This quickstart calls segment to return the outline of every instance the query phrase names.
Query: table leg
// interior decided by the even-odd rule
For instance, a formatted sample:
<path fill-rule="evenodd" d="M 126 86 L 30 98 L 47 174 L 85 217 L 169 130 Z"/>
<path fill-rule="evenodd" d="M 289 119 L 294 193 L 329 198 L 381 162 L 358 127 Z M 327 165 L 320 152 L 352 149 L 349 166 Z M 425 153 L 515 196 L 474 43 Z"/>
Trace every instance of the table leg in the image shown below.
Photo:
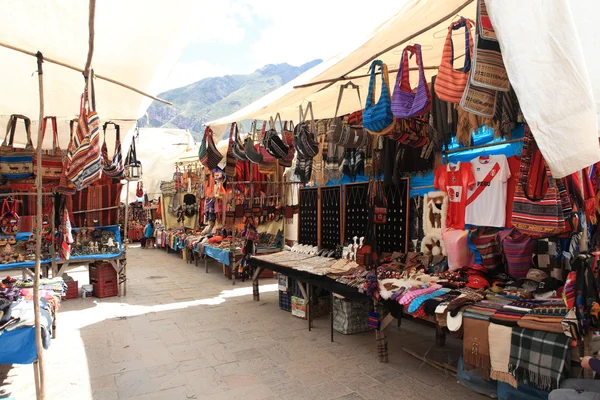
<path fill-rule="evenodd" d="M 309 295 L 307 292 L 308 286 L 305 288 L 303 283 L 299 281 L 296 281 L 299 288 L 305 301 L 306 305 L 306 310 L 307 320 L 309 320 L 309 311 L 310 307 L 309 300 Z M 310 323 L 309 324 L 309 331 L 311 330 Z"/>
<path fill-rule="evenodd" d="M 207 257 L 208 256 L 204 255 L 204 259 L 205 273 L 208 273 L 208 270 Z"/>
<path fill-rule="evenodd" d="M 437 323 L 436 326 L 436 345 L 440 346 L 444 346 L 445 345 L 446 335 L 442 327 L 440 327 Z"/>
<path fill-rule="evenodd" d="M 252 280 L 253 284 L 253 300 L 256 301 L 260 301 L 259 286 L 259 277 L 262 272 L 263 268 L 258 266 L 254 272 Z"/>
<path fill-rule="evenodd" d="M 330 293 L 331 313 L 331 324 L 330 328 L 331 332 L 331 341 L 333 344 L 334 340 L 334 309 L 335 311 L 334 303 L 334 299 L 333 292 Z"/>
<path fill-rule="evenodd" d="M 306 303 L 306 310 L 308 322 L 308 326 L 310 332 L 312 328 L 312 308 L 311 304 L 312 296 L 312 286 L 311 284 L 307 284 L 308 295 L 308 299 Z"/>

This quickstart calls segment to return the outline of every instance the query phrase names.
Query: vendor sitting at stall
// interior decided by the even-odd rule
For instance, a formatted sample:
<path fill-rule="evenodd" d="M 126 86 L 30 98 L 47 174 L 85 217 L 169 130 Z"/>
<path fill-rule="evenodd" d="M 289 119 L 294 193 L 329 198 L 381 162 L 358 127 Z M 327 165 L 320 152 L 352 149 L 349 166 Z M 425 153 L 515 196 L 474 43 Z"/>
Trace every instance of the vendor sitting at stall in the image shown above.
<path fill-rule="evenodd" d="M 146 226 L 144 230 L 144 235 L 145 236 L 140 239 L 142 249 L 143 248 L 145 247 L 148 240 L 154 241 L 155 229 L 154 225 L 152 221 L 153 220 L 148 220 L 148 224 Z"/>
<path fill-rule="evenodd" d="M 561 383 L 560 388 L 552 391 L 547 399 L 551 400 L 600 400 L 600 381 L 593 379 L 567 379 Z M 582 359 L 581 364 L 582 368 L 593 371 L 597 374 L 600 373 L 600 359 L 587 356 Z"/>
<path fill-rule="evenodd" d="M 212 236 L 214 232 L 215 224 L 215 219 L 209 219 L 208 224 L 200 233 L 201 236 L 208 237 Z"/>

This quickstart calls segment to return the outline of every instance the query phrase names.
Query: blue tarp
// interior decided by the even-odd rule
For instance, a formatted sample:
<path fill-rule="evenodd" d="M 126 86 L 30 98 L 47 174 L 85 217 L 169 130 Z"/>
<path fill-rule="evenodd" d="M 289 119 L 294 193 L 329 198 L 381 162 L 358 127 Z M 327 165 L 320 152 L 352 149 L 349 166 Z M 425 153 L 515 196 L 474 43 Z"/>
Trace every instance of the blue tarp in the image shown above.
<path fill-rule="evenodd" d="M 227 249 L 222 249 L 213 247 L 206 245 L 204 247 L 204 254 L 214 259 L 223 264 L 228 265 L 229 265 L 230 261 L 230 251 Z"/>
<path fill-rule="evenodd" d="M 37 357 L 37 349 L 35 341 L 35 327 L 24 327 L 9 331 L 0 331 L 0 364 L 31 364 Z"/>

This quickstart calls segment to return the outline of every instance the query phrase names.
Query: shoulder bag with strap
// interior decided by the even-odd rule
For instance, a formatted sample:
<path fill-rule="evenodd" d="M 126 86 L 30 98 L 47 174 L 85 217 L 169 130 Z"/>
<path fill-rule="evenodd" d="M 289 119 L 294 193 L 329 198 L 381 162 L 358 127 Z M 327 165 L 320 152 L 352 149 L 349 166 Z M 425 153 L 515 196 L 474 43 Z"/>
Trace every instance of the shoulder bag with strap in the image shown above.
<path fill-rule="evenodd" d="M 74 124 L 78 122 L 75 118 L 74 120 L 69 121 L 70 133 L 70 138 L 68 147 L 65 153 L 62 158 L 63 162 L 62 171 L 60 178 L 59 184 L 56 190 L 59 194 L 70 195 L 76 193 L 76 188 L 74 184 L 68 179 L 67 174 L 67 169 L 68 171 L 70 157 L 69 157 L 74 149 Z"/>
<path fill-rule="evenodd" d="M 355 89 L 357 93 L 359 104 L 359 108 L 362 109 L 362 100 L 360 94 L 359 86 L 350 81 L 345 84 L 340 86 L 336 108 L 335 114 L 327 132 L 327 142 L 337 145 L 339 144 L 342 138 L 343 128 L 343 122 L 341 117 L 338 117 L 339 110 L 343 96 L 344 90 L 348 88 Z"/>
<path fill-rule="evenodd" d="M 370 70 L 370 79 L 369 90 L 363 114 L 363 127 L 372 134 L 377 135 L 383 135 L 389 133 L 394 123 L 394 116 L 391 109 L 391 97 L 389 85 L 389 75 L 387 65 L 380 60 L 374 60 L 371 65 Z M 377 74 L 382 74 L 382 86 L 379 100 L 375 103 L 376 84 Z"/>
<path fill-rule="evenodd" d="M 109 177 L 115 179 L 123 179 L 125 174 L 125 169 L 123 165 L 121 142 L 120 141 L 120 126 L 113 122 L 106 122 L 103 126 L 104 141 L 101 149 L 102 159 L 102 167 L 105 174 Z M 111 161 L 108 155 L 108 149 L 106 143 L 106 129 L 111 123 L 115 129 L 115 147 L 113 156 Z"/>
<path fill-rule="evenodd" d="M 136 181 L 142 178 L 143 173 L 142 169 L 142 165 L 141 161 L 137 158 L 137 154 L 135 142 L 136 140 L 135 136 L 134 136 L 126 157 L 125 162 L 125 179 L 129 181 Z"/>
<path fill-rule="evenodd" d="M 520 177 L 516 187 L 513 207 L 512 222 L 515 228 L 536 238 L 553 236 L 562 233 L 565 229 L 565 218 L 563 212 L 563 206 L 556 183 L 544 161 L 528 126 L 526 124 L 522 155 L 521 158 Z"/>
<path fill-rule="evenodd" d="M 234 154 L 235 139 L 234 135 L 234 131 L 237 126 L 236 122 L 231 124 L 228 146 L 226 157 L 226 161 L 225 172 L 226 176 L 230 179 L 233 179 L 235 175 L 235 171 L 237 163 L 237 159 Z"/>
<path fill-rule="evenodd" d="M 33 157 L 34 153 L 33 143 L 31 137 L 31 122 L 29 118 L 23 115 L 12 114 L 9 119 L 5 138 L 0 148 L 0 174 L 6 179 L 21 179 L 28 178 L 34 175 Z M 24 149 L 15 148 L 13 145 L 17 122 L 20 119 L 24 121 L 27 138 L 27 143 Z"/>
<path fill-rule="evenodd" d="M 99 118 L 95 108 L 94 78 L 93 71 L 86 82 L 88 86 L 82 96 L 80 107 L 80 112 L 76 131 L 74 137 L 74 151 L 70 160 L 67 175 L 70 181 L 74 183 L 78 190 L 85 188 L 101 178 L 102 173 L 101 162 L 101 153 L 99 137 Z"/>
<path fill-rule="evenodd" d="M 255 144 L 256 136 L 256 126 L 257 122 L 255 119 L 252 123 L 251 130 L 250 134 L 247 136 L 244 142 L 245 151 L 247 159 L 251 162 L 257 164 L 263 161 L 263 158 L 261 154 L 256 148 Z"/>
<path fill-rule="evenodd" d="M 223 156 L 218 150 L 214 142 L 213 136 L 213 132 L 211 128 L 207 126 L 205 129 L 204 135 L 199 151 L 199 157 L 202 164 L 211 171 L 217 168 L 218 164 L 222 160 Z"/>
<path fill-rule="evenodd" d="M 267 125 L 267 121 L 263 121 L 263 124 L 261 129 L 257 131 L 257 143 L 255 143 L 255 147 L 257 147 L 257 151 L 261 154 L 263 163 L 270 163 L 275 162 L 276 158 L 268 151 L 265 145 L 265 138 L 271 134 L 271 130 L 267 131 L 266 127 Z"/>
<path fill-rule="evenodd" d="M 304 111 L 301 104 L 299 107 L 299 122 L 294 131 L 294 145 L 297 149 L 300 157 L 305 160 L 311 160 L 318 154 L 319 148 L 318 142 L 315 139 L 315 127 L 313 111 L 311 102 L 309 102 Z M 308 122 L 307 117 L 310 113 L 310 119 Z"/>
<path fill-rule="evenodd" d="M 287 155 L 289 151 L 289 147 L 279 135 L 277 131 L 276 126 L 277 121 L 279 121 L 281 131 L 283 131 L 283 126 L 279 112 L 274 119 L 272 117 L 270 120 L 270 129 L 266 132 L 263 140 L 264 146 L 267 152 L 274 157 L 278 159 L 281 159 Z"/>
<path fill-rule="evenodd" d="M 470 30 L 472 26 L 472 21 L 463 17 L 454 22 L 449 26 L 447 35 L 443 50 L 442 58 L 435 83 L 435 91 L 440 100 L 456 104 L 460 103 L 462 97 L 470 74 L 473 51 L 473 39 Z M 463 68 L 459 69 L 455 69 L 453 65 L 454 59 L 454 48 L 452 40 L 452 32 L 465 27 L 465 59 Z"/>
<path fill-rule="evenodd" d="M 42 150 L 42 157 L 41 161 L 42 165 L 42 182 L 59 181 L 61 178 L 63 166 L 63 155 L 59 145 L 57 125 L 56 117 L 52 116 L 53 117 L 44 117 L 42 124 L 42 142 L 44 139 L 47 125 L 47 121 L 51 120 L 53 138 L 52 150 Z M 37 151 L 34 155 L 34 166 L 37 166 Z"/>
<path fill-rule="evenodd" d="M 234 130 L 233 145 L 233 155 L 237 160 L 242 161 L 248 161 L 248 159 L 245 152 L 244 145 L 241 141 L 239 135 L 239 124 L 234 122 L 232 126 Z"/>
<path fill-rule="evenodd" d="M 391 108 L 394 116 L 398 118 L 404 118 L 423 115 L 428 112 L 431 106 L 431 95 L 429 90 L 429 86 L 426 80 L 422 59 L 421 45 L 417 44 L 406 47 L 403 51 L 392 97 Z M 414 92 L 410 86 L 410 79 L 409 60 L 412 56 L 416 56 L 416 61 L 419 74 L 419 84 Z"/>
<path fill-rule="evenodd" d="M 285 142 L 289 149 L 287 155 L 282 158 L 279 163 L 281 167 L 282 166 L 287 168 L 292 166 L 293 158 L 294 160 L 296 150 L 294 146 L 294 123 L 290 120 L 288 126 L 288 121 L 284 122 L 282 135 Z"/>

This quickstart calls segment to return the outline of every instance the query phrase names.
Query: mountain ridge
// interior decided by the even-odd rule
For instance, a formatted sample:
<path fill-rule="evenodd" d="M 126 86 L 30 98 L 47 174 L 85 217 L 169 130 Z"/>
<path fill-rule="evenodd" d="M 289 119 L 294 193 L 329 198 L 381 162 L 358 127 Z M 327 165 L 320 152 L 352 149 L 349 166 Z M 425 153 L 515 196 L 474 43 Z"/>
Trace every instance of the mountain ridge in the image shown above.
<path fill-rule="evenodd" d="M 249 74 L 235 74 L 218 77 L 209 77 L 187 85 L 160 93 L 159 97 L 171 102 L 174 106 L 169 106 L 155 101 L 151 103 L 145 116 L 138 121 L 139 127 L 158 127 L 184 129 L 188 129 L 197 140 L 201 138 L 202 124 L 209 121 L 226 116 L 244 107 L 268 93 L 285 84 L 304 72 L 322 62 L 322 60 L 316 59 L 298 66 L 293 66 L 287 63 L 269 64 L 259 68 Z"/>

